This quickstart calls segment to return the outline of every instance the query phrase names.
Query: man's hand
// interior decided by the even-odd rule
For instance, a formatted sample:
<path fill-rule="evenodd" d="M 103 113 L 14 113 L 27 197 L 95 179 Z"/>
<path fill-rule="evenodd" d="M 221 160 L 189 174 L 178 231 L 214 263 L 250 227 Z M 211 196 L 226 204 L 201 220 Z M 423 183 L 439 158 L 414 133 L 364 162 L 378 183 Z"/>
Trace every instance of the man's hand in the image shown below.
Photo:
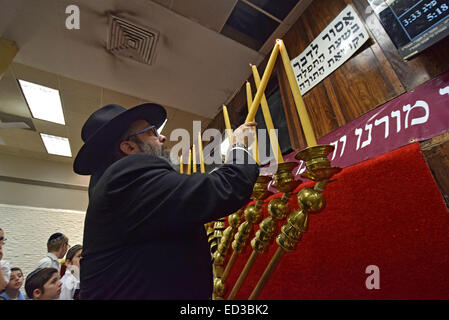
<path fill-rule="evenodd" d="M 243 144 L 247 148 L 254 142 L 255 138 L 255 130 L 257 123 L 255 122 L 247 122 L 249 123 L 245 123 L 240 126 L 233 132 L 232 141 L 231 145 L 236 144 L 236 143 Z"/>

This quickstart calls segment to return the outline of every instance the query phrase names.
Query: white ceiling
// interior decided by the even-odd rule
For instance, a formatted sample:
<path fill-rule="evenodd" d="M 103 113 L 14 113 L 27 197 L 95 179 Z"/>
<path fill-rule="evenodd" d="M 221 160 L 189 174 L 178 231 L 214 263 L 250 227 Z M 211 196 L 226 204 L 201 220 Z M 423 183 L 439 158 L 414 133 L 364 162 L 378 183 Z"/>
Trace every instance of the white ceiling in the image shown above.
<path fill-rule="evenodd" d="M 275 38 L 282 37 L 312 0 L 301 0 L 262 48 L 257 52 L 219 33 L 238 0 L 35 0 L 0 0 L 0 37 L 15 41 L 20 49 L 11 66 L 0 82 L 0 112 L 31 117 L 16 82 L 19 78 L 61 90 L 67 125 L 64 127 L 33 119 L 37 132 L 20 129 L 0 130 L 0 138 L 5 142 L 0 151 L 31 155 L 53 160 L 72 161 L 58 156 L 48 156 L 37 133 L 42 132 L 69 137 L 72 145 L 72 154 L 76 154 L 82 143 L 79 136 L 82 124 L 95 109 L 107 103 L 116 103 L 129 107 L 147 101 L 160 103 L 169 110 L 169 120 L 165 134 L 178 127 L 191 128 L 193 120 L 203 120 L 203 128 L 218 112 L 222 104 L 227 104 L 251 73 L 249 63 L 258 65 L 271 49 Z M 108 13 L 112 13 L 142 26 L 157 30 L 160 34 L 153 63 L 148 65 L 113 55 L 105 49 L 108 26 Z M 80 30 L 68 30 L 65 26 L 67 5 L 76 4 L 80 9 Z"/>

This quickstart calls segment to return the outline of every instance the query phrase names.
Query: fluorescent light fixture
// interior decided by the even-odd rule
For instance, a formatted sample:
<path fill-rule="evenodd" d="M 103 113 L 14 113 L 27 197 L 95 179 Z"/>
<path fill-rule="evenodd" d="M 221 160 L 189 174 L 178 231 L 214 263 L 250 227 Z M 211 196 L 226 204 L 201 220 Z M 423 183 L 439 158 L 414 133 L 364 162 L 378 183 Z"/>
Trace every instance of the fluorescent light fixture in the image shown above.
<path fill-rule="evenodd" d="M 59 91 L 57 90 L 19 79 L 19 83 L 33 117 L 39 119 L 65 125 L 65 123 Z"/>
<path fill-rule="evenodd" d="M 161 134 L 161 132 L 165 126 L 167 122 L 168 119 L 167 118 L 158 130 L 157 129 L 158 134 Z"/>
<path fill-rule="evenodd" d="M 40 133 L 40 134 L 45 146 L 48 153 L 51 154 L 63 156 L 72 157 L 69 140 L 67 138 L 56 136 Z"/>

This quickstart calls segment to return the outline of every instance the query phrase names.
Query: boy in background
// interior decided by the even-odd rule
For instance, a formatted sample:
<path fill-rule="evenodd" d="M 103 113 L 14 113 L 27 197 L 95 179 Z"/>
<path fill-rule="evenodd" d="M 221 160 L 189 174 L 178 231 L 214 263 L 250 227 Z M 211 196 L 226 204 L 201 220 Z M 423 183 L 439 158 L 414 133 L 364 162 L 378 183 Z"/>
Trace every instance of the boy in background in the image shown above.
<path fill-rule="evenodd" d="M 14 267 L 15 268 L 11 268 L 11 273 L 9 283 L 8 283 L 4 292 L 0 294 L 0 296 L 4 298 L 6 300 L 25 300 L 25 296 L 20 292 L 20 288 L 22 287 L 24 280 L 22 271 L 20 268 Z"/>
<path fill-rule="evenodd" d="M 28 298 L 35 300 L 51 300 L 58 299 L 61 291 L 61 283 L 58 270 L 55 268 L 37 268 L 27 276 L 25 283 L 25 290 L 27 294 Z"/>
<path fill-rule="evenodd" d="M 65 274 L 61 279 L 62 285 L 59 300 L 79 300 L 80 276 L 80 262 L 82 251 L 82 246 L 78 244 L 70 248 L 67 253 L 65 262 L 66 268 Z"/>
<path fill-rule="evenodd" d="M 56 268 L 60 273 L 61 267 L 58 259 L 62 259 L 70 247 L 68 243 L 69 239 L 65 235 L 61 233 L 54 233 L 49 237 L 47 244 L 47 250 L 48 252 L 46 256 L 38 262 L 36 269 L 39 268 L 50 268 L 48 267 Z"/>

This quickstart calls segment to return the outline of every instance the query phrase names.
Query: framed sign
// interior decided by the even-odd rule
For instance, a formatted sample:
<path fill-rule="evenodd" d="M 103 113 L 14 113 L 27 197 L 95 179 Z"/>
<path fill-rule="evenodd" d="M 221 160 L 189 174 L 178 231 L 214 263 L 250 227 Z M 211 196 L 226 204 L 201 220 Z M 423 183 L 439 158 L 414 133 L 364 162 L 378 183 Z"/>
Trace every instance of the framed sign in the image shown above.
<path fill-rule="evenodd" d="M 368 40 L 369 36 L 362 22 L 351 5 L 348 5 L 311 43 L 300 55 L 291 60 L 291 64 L 302 96 L 328 76 L 346 61 Z"/>
<path fill-rule="evenodd" d="M 449 34 L 449 0 L 391 0 L 385 1 L 373 0 L 369 0 L 371 6 L 374 10 L 389 36 L 398 49 L 402 58 L 406 60 L 411 58 L 417 54 L 445 37 Z"/>

